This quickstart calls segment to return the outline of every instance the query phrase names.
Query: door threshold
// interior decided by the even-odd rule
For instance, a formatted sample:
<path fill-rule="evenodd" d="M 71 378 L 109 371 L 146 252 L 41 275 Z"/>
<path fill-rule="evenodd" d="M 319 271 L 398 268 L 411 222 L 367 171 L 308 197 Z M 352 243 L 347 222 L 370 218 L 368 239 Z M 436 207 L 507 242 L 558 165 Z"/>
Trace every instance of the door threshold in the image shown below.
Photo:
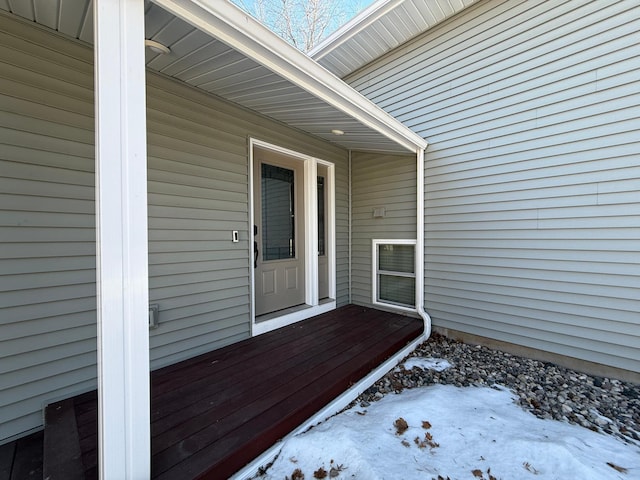
<path fill-rule="evenodd" d="M 252 335 L 256 336 L 297 322 L 327 312 L 336 308 L 336 300 L 328 298 L 320 301 L 318 305 L 313 306 L 304 304 L 273 312 L 255 317 L 252 331 Z"/>
<path fill-rule="evenodd" d="M 308 309 L 313 307 L 311 305 L 305 304 L 301 304 L 284 309 L 269 313 L 258 316 L 255 318 L 255 322 L 258 323 L 271 320 L 282 316 L 287 315 Z"/>

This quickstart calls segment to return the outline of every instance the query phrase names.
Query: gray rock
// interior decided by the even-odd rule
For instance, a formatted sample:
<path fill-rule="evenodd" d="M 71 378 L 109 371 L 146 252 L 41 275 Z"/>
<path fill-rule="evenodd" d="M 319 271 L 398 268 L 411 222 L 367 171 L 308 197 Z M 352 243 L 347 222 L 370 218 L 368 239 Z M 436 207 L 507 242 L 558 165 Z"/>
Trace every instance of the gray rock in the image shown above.
<path fill-rule="evenodd" d="M 400 368 L 396 368 L 363 393 L 354 403 L 365 405 L 378 400 L 388 393 L 397 392 L 407 389 L 436 384 L 454 385 L 460 387 L 472 386 L 501 385 L 510 388 L 516 395 L 520 406 L 538 417 L 572 422 L 595 431 L 614 435 L 627 442 L 640 445 L 640 385 L 613 379 L 595 377 L 567 369 L 554 364 L 525 358 L 476 345 L 465 344 L 434 334 L 409 356 L 439 358 L 448 360 L 453 366 L 441 372 L 416 368 L 410 371 Z"/>

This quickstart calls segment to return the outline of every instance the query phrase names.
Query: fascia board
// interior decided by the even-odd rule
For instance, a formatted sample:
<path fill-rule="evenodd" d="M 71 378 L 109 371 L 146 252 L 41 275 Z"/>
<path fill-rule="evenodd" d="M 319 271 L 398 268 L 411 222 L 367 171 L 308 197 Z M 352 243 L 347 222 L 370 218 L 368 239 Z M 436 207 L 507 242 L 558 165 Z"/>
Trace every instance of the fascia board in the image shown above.
<path fill-rule="evenodd" d="M 380 133 L 409 151 L 414 152 L 418 149 L 425 149 L 427 145 L 426 141 L 305 54 L 290 45 L 243 10 L 227 1 L 211 0 L 152 0 L 157 5 L 233 48 L 249 58 L 277 73 L 294 84 L 370 128 Z"/>

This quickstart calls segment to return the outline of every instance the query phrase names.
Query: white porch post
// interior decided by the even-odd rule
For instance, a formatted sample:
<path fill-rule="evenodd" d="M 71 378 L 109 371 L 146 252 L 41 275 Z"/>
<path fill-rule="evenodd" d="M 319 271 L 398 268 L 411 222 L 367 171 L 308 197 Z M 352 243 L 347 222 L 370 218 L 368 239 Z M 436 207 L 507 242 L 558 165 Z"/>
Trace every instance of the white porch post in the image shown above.
<path fill-rule="evenodd" d="M 144 0 L 94 0 L 94 13 L 96 165 L 97 292 L 98 340 L 99 444 L 100 479 L 141 479 L 150 477 L 150 425 L 149 386 L 147 201 L 146 170 L 145 58 L 144 53 Z"/>

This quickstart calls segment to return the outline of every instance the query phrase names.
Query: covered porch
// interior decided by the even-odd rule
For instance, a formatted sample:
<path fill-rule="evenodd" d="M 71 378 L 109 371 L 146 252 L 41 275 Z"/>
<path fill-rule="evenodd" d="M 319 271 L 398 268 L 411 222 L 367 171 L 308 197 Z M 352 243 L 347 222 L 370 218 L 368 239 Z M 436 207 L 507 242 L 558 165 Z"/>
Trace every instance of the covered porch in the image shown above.
<path fill-rule="evenodd" d="M 423 322 L 417 319 L 363 307 L 351 305 L 315 317 L 155 371 L 151 375 L 151 476 L 160 479 L 223 478 L 251 476 L 277 452 L 277 442 L 288 435 L 303 429 L 343 408 L 355 395 L 368 387 L 423 339 Z M 97 391 L 91 392 L 49 405 L 46 411 L 43 470 L 44 478 L 69 480 L 98 478 L 98 414 Z M 34 469 L 34 444 L 38 439 L 11 447 L 18 450 L 30 448 L 29 454 L 15 451 L 14 459 L 29 458 L 29 466 L 16 463 L 11 467 L 16 475 Z M 5 479 L 14 478 L 9 471 Z"/>
<path fill-rule="evenodd" d="M 405 309 L 423 317 L 423 236 L 422 166 L 425 141 L 228 2 L 179 0 L 97 2 L 79 0 L 73 15 L 61 5 L 44 11 L 0 6 L 5 47 L 0 54 L 2 69 L 2 193 L 8 200 L 4 223 L 10 248 L 2 250 L 11 269 L 3 269 L 1 357 L 7 367 L 0 390 L 9 399 L 0 407 L 1 445 L 42 429 L 42 407 L 53 403 L 98 388 L 97 432 L 93 430 L 98 469 L 104 477 L 148 477 L 155 411 L 149 411 L 149 370 L 182 368 L 180 361 L 240 342 L 266 342 L 265 332 L 352 303 L 372 303 L 369 291 L 364 301 L 351 296 L 353 277 L 369 286 L 372 275 L 371 238 L 411 240 L 413 246 L 403 291 Z M 255 233 L 258 191 L 256 149 L 289 156 L 299 163 L 305 219 L 297 228 L 299 242 L 304 245 L 303 296 L 299 310 L 265 320 L 256 309 Z M 369 222 L 372 208 L 387 193 L 388 166 L 395 158 L 407 172 L 393 172 L 405 196 L 385 219 L 360 228 L 352 212 L 360 198 L 370 202 L 360 207 Z M 385 342 L 363 347 L 350 329 L 368 339 L 370 326 L 355 327 L 345 318 L 344 339 L 325 339 L 345 351 L 364 347 L 364 375 L 391 354 Z M 318 177 L 325 175 L 324 265 L 320 264 Z M 385 183 L 372 198 L 357 191 L 376 182 Z M 374 171 L 361 175 L 362 183 L 352 182 L 352 173 L 375 163 Z M 166 46 L 164 53 L 144 47 L 145 39 Z M 159 314 L 151 331 L 148 319 L 150 303 Z M 346 383 L 331 387 L 336 396 L 354 380 L 348 375 Z M 225 400 L 228 383 L 219 384 L 215 393 Z"/>

